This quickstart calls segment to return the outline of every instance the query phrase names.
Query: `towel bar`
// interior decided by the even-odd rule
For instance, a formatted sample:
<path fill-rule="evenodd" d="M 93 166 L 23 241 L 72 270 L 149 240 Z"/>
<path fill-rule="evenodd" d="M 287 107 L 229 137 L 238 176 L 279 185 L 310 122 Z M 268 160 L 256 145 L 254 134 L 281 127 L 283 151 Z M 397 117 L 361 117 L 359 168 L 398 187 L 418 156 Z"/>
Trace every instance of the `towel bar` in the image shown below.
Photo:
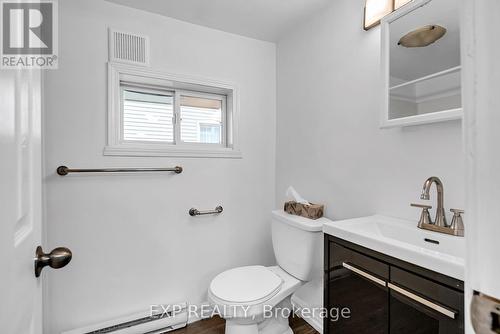
<path fill-rule="evenodd" d="M 105 173 L 109 172 L 113 173 L 122 172 L 152 172 L 169 171 L 174 172 L 178 174 L 182 173 L 183 169 L 182 167 L 178 166 L 167 168 L 111 168 L 89 169 L 72 169 L 65 166 L 59 166 L 57 169 L 57 174 L 63 176 L 64 176 L 70 173 Z"/>

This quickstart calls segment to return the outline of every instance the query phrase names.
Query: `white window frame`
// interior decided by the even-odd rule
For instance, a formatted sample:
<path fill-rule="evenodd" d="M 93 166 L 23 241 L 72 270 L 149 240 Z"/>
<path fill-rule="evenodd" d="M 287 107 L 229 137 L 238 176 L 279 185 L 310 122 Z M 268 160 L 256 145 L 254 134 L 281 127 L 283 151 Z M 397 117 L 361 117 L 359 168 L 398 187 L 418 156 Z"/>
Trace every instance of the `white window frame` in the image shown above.
<path fill-rule="evenodd" d="M 108 123 L 107 144 L 104 149 L 104 155 L 115 156 L 140 156 L 151 157 L 158 156 L 189 157 L 238 158 L 242 157 L 239 147 L 238 129 L 239 119 L 239 94 L 236 85 L 229 83 L 203 78 L 160 72 L 145 68 L 132 65 L 108 62 Z M 174 127 L 180 128 L 180 95 L 188 96 L 214 98 L 221 100 L 223 104 L 222 125 L 222 144 L 206 143 L 193 143 L 180 141 L 180 131 L 174 131 L 174 143 L 139 141 L 123 141 L 122 85 L 152 91 L 174 94 L 174 118 L 175 122 Z"/>

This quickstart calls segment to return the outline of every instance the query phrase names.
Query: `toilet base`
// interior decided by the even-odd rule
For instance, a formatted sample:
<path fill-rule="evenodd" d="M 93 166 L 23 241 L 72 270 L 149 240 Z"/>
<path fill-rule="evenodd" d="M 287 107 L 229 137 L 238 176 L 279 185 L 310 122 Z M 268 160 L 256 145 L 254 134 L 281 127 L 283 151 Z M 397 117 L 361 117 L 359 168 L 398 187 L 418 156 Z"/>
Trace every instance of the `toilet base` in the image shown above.
<path fill-rule="evenodd" d="M 293 332 L 289 325 L 288 318 L 280 312 L 274 313 L 273 311 L 274 317 L 264 319 L 253 323 L 249 322 L 249 319 L 226 319 L 225 334 L 293 334 Z M 291 309 L 291 304 L 288 297 L 277 306 L 279 308 L 285 308 Z"/>
<path fill-rule="evenodd" d="M 259 333 L 257 324 L 244 324 L 238 323 L 234 321 L 228 320 L 226 320 L 225 330 L 225 334 L 257 334 Z"/>
<path fill-rule="evenodd" d="M 266 326 L 264 329 L 260 330 L 258 324 L 242 324 L 230 321 L 226 321 L 225 334 L 293 334 L 292 329 L 287 325 L 283 331 L 283 326 Z"/>

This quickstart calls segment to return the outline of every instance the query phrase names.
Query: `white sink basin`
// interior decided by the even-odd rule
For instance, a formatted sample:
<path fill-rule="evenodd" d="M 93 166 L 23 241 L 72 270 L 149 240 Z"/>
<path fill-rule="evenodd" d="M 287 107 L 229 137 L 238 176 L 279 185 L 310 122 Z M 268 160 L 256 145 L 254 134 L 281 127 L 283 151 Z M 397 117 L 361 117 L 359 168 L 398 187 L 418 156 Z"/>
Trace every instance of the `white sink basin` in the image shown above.
<path fill-rule="evenodd" d="M 464 280 L 465 238 L 424 230 L 417 228 L 417 222 L 378 215 L 366 217 L 324 223 L 323 231 L 328 234 L 365 247 L 422 267 L 457 279 Z"/>

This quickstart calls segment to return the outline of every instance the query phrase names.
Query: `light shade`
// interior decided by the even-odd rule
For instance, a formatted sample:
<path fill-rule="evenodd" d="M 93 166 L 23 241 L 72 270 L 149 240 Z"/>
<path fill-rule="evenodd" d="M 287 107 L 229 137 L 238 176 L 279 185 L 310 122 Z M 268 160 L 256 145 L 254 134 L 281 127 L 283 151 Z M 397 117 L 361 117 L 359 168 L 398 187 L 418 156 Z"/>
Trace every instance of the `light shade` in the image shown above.
<path fill-rule="evenodd" d="M 365 7 L 364 25 L 364 29 L 367 30 L 372 27 L 378 24 L 383 17 L 391 13 L 394 9 L 394 0 L 366 0 Z"/>
<path fill-rule="evenodd" d="M 398 45 L 400 45 L 408 48 L 417 47 L 425 47 L 435 42 L 444 36 L 447 30 L 443 27 L 438 25 L 428 25 L 423 27 L 416 29 L 410 32 L 405 35 L 399 40 Z"/>

